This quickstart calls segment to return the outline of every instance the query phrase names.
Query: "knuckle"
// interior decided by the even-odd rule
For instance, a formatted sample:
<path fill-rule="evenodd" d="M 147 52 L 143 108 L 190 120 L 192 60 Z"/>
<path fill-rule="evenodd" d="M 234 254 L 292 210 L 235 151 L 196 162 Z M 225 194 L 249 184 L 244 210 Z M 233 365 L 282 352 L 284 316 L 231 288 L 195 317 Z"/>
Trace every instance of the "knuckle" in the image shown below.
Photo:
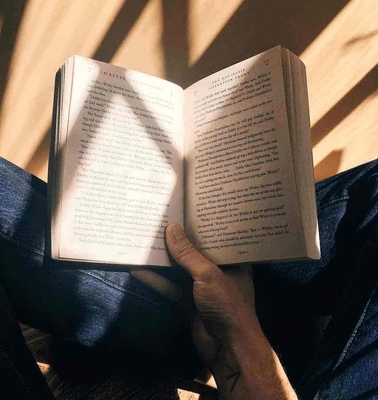
<path fill-rule="evenodd" d="M 193 244 L 189 242 L 187 242 L 185 243 L 177 249 L 177 259 L 180 260 L 181 260 L 191 254 L 193 254 L 196 250 Z"/>

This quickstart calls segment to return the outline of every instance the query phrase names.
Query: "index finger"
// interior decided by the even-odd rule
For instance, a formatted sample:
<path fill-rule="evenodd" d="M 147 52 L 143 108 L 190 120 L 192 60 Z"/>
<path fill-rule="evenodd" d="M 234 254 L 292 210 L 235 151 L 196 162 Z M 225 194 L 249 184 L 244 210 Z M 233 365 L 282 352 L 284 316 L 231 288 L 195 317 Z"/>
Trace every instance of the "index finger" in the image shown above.
<path fill-rule="evenodd" d="M 201 254 L 197 250 L 187 237 L 181 227 L 178 223 L 172 223 L 166 227 L 166 242 L 170 253 L 177 263 L 183 267 L 192 277 L 195 280 L 204 280 L 208 277 L 221 272 L 221 271 L 217 266 L 207 259 Z"/>

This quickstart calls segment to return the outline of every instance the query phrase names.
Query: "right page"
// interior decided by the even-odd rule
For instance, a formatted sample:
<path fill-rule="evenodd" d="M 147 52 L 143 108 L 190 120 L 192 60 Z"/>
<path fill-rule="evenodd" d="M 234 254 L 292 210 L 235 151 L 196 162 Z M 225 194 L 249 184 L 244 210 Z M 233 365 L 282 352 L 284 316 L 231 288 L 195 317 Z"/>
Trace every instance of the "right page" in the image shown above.
<path fill-rule="evenodd" d="M 306 258 L 307 254 L 296 180 L 293 165 L 293 158 L 285 93 L 281 47 L 274 48 L 214 74 L 187 88 L 185 92 L 185 130 L 186 206 L 185 227 L 190 237 L 202 253 L 214 262 L 220 264 L 248 263 L 284 259 Z"/>

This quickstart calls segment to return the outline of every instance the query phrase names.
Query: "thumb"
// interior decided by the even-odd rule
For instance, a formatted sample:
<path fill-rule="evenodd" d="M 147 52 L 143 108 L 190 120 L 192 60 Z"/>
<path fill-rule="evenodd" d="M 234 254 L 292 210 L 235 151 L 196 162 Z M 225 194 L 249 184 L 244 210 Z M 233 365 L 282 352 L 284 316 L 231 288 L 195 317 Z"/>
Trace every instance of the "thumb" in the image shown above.
<path fill-rule="evenodd" d="M 192 276 L 193 280 L 204 280 L 208 277 L 221 272 L 219 268 L 214 264 L 201 255 L 187 237 L 181 227 L 178 223 L 172 223 L 166 227 L 166 241 L 169 252 L 176 262 L 181 266 Z"/>

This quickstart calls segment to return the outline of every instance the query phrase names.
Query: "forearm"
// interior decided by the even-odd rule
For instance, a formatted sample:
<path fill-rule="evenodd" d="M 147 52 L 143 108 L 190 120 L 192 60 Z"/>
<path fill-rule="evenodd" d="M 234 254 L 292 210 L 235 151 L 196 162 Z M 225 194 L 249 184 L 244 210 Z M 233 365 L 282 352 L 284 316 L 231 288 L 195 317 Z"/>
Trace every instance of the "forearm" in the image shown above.
<path fill-rule="evenodd" d="M 217 384 L 219 393 L 219 398 L 223 400 L 266 399 L 298 399 L 289 381 L 277 356 L 260 329 L 260 327 L 254 329 L 242 335 L 243 336 L 222 345 L 217 358 L 210 366 Z"/>
<path fill-rule="evenodd" d="M 166 231 L 167 246 L 172 256 L 191 276 L 193 280 L 193 296 L 199 315 L 193 320 L 193 339 L 202 356 L 213 374 L 218 386 L 220 400 L 282 399 L 291 400 L 297 398 L 276 355 L 262 332 L 261 328 L 254 310 L 254 292 L 250 267 L 237 267 L 222 270 L 204 257 L 197 251 L 188 239 L 178 223 L 169 225 Z"/>

